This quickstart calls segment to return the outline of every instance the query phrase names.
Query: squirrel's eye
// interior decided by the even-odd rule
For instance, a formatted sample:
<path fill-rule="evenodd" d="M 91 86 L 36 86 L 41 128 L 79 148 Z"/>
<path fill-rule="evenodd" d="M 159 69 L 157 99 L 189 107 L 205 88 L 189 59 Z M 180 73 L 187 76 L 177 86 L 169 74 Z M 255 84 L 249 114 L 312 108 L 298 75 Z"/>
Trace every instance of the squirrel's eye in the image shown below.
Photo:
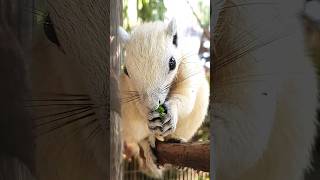
<path fill-rule="evenodd" d="M 124 72 L 129 78 L 129 75 L 126 67 L 124 67 Z"/>
<path fill-rule="evenodd" d="M 173 58 L 175 57 L 171 57 L 169 60 L 169 69 L 170 71 L 175 69 L 176 65 L 176 60 Z"/>
<path fill-rule="evenodd" d="M 56 31 L 55 30 L 54 25 L 51 20 L 49 15 L 47 15 L 45 19 L 45 21 L 43 25 L 44 30 L 45 34 L 49 41 L 50 41 L 55 44 L 59 47 L 60 47 L 60 44 L 56 35 Z"/>

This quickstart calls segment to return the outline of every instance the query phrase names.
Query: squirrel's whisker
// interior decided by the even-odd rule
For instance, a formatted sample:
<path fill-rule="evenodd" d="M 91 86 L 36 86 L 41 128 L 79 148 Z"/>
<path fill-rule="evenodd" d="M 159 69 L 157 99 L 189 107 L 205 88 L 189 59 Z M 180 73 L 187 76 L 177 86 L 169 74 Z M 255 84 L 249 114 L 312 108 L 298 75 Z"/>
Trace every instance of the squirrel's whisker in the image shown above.
<path fill-rule="evenodd" d="M 81 114 L 88 111 L 93 110 L 89 107 L 88 107 L 81 109 L 81 111 L 77 110 L 80 112 L 71 113 L 73 114 L 68 115 L 58 118 L 48 121 L 42 123 L 36 124 L 34 128 L 37 128 L 41 126 L 50 125 L 50 124 L 58 121 L 61 120 L 71 117 Z"/>
<path fill-rule="evenodd" d="M 88 106 L 84 107 L 73 109 L 70 110 L 57 113 L 44 115 L 37 117 L 32 120 L 35 120 L 44 119 L 57 116 L 60 115 L 69 113 L 85 109 L 89 108 L 91 106 Z"/>
<path fill-rule="evenodd" d="M 63 127 L 69 126 L 76 122 L 78 122 L 78 121 L 86 118 L 89 117 L 93 116 L 96 113 L 91 112 L 89 113 L 88 113 L 84 115 L 83 115 L 80 117 L 73 119 L 70 120 L 65 122 L 62 124 L 57 125 L 52 128 L 50 128 L 50 129 L 40 133 L 41 134 L 36 135 L 38 136 L 47 135 L 45 134 L 51 133 L 61 128 L 65 128 Z"/>

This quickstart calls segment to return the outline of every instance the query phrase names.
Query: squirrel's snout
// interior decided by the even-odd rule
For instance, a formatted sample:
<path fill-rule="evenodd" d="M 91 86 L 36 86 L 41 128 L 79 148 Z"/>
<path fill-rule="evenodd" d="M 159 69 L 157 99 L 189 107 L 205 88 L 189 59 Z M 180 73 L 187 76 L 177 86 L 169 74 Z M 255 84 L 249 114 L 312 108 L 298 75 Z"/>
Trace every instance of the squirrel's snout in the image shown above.
<path fill-rule="evenodd" d="M 153 107 L 151 110 L 152 111 L 154 111 L 158 109 L 160 104 L 158 104 L 154 106 Z"/>
<path fill-rule="evenodd" d="M 149 103 L 149 106 L 148 106 L 151 111 L 154 111 L 159 108 L 159 107 L 161 103 L 161 101 L 159 100 L 157 101 L 153 101 Z"/>
<path fill-rule="evenodd" d="M 155 111 L 160 106 L 161 102 L 160 98 L 155 96 L 145 96 L 144 100 L 145 104 L 146 107 L 151 111 Z"/>

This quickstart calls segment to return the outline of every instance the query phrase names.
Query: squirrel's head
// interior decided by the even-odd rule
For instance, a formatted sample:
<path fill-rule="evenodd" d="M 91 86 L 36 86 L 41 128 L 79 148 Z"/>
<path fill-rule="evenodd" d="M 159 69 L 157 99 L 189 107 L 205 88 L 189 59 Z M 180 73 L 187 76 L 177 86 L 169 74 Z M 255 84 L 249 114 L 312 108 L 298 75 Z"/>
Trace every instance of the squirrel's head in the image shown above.
<path fill-rule="evenodd" d="M 130 35 L 124 30 L 120 28 L 118 32 L 125 49 L 125 67 L 124 72 L 126 75 L 131 86 L 139 93 L 140 101 L 148 110 L 154 110 L 164 103 L 169 92 L 170 86 L 177 74 L 181 58 L 178 48 L 178 39 L 176 22 L 173 18 L 170 23 L 158 22 L 146 23 L 134 29 Z"/>

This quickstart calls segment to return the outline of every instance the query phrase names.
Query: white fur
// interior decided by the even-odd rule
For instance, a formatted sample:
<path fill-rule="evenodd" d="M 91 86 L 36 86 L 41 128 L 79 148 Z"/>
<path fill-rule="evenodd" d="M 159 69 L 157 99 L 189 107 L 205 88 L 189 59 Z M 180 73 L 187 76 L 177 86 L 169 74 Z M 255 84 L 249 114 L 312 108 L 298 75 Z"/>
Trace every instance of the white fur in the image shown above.
<path fill-rule="evenodd" d="M 148 140 L 150 136 L 155 136 L 148 128 L 148 117 L 150 110 L 159 105 L 159 99 L 163 104 L 168 96 L 167 102 L 169 105 L 173 120 L 172 125 L 175 130 L 169 137 L 187 140 L 189 140 L 200 126 L 203 121 L 207 111 L 209 96 L 209 86 L 204 74 L 204 70 L 199 61 L 195 59 L 183 57 L 183 53 L 172 44 L 172 39 L 177 30 L 174 19 L 168 24 L 161 22 L 156 22 L 144 24 L 134 29 L 129 40 L 125 45 L 126 52 L 125 62 L 129 75 L 122 74 L 120 82 L 121 90 L 121 98 L 124 100 L 133 94 L 127 91 L 137 91 L 141 99 L 127 103 L 122 101 L 122 130 L 124 141 L 130 144 L 131 149 L 137 157 L 139 153 L 139 143 L 142 148 L 146 157 L 146 164 L 141 166 L 147 171 L 151 171 L 154 176 L 160 177 L 162 173 L 151 160 L 151 153 Z M 177 66 L 174 71 L 169 71 L 168 61 L 172 55 L 177 60 Z M 164 90 L 164 87 L 173 82 L 177 83 L 169 90 Z"/>
<path fill-rule="evenodd" d="M 247 32 L 242 38 L 243 42 L 259 38 L 254 42 L 260 43 L 276 37 L 281 37 L 276 40 L 252 51 L 241 57 L 237 61 L 226 66 L 215 73 L 215 83 L 213 113 L 214 120 L 212 125 L 216 144 L 216 175 L 218 180 L 301 180 L 305 169 L 310 165 L 310 153 L 316 132 L 315 128 L 317 101 L 317 80 L 315 70 L 305 50 L 303 29 L 298 18 L 299 12 L 302 8 L 302 1 L 277 1 L 269 0 L 274 5 L 266 6 L 250 6 L 226 10 L 220 21 L 233 19 L 231 27 L 224 32 L 226 38 L 221 42 L 220 47 L 224 47 L 230 39 L 235 39 L 240 31 Z M 217 52 L 217 57 L 227 49 L 220 48 Z M 241 1 L 225 1 L 241 4 Z M 235 80 L 244 82 L 235 84 Z M 234 48 L 234 43 L 227 48 Z"/>

